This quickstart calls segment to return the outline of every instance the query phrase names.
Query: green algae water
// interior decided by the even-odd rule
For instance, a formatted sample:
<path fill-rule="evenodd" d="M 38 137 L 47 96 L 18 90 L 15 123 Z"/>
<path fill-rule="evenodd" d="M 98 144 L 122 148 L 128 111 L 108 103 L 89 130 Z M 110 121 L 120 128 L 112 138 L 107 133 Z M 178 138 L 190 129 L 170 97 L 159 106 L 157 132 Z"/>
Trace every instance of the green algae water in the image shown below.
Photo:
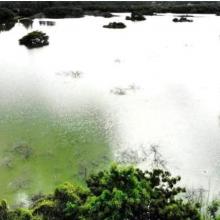
<path fill-rule="evenodd" d="M 39 108 L 31 111 L 19 109 L 7 110 L 10 116 L 9 118 L 3 118 L 1 113 L 0 123 L 1 137 L 1 150 L 0 165 L 1 181 L 0 185 L 1 189 L 1 197 L 6 199 L 12 204 L 16 204 L 20 202 L 26 203 L 20 195 L 30 195 L 49 192 L 53 190 L 55 186 L 63 182 L 68 181 L 83 183 L 83 182 L 91 172 L 95 172 L 101 168 L 106 167 L 111 159 L 108 140 L 103 134 L 103 126 L 100 121 L 101 115 L 91 109 L 89 115 L 82 113 L 78 113 L 76 117 L 70 114 L 63 116 L 54 116 L 49 112 L 45 112 L 42 106 Z"/>

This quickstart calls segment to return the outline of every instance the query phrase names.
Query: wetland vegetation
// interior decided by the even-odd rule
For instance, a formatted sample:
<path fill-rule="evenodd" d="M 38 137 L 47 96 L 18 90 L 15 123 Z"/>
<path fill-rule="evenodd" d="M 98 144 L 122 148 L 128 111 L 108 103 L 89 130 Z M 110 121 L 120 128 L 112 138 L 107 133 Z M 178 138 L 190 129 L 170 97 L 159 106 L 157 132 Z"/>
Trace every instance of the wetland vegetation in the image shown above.
<path fill-rule="evenodd" d="M 126 28 L 126 25 L 124 23 L 120 22 L 111 22 L 107 25 L 102 26 L 105 28 L 118 29 L 122 29 Z"/>
<path fill-rule="evenodd" d="M 174 17 L 173 22 L 193 22 L 193 20 L 192 19 L 188 19 L 187 17 L 182 16 L 179 18 L 175 18 Z"/>
<path fill-rule="evenodd" d="M 185 193 L 186 189 L 176 186 L 181 177 L 172 177 L 169 172 L 159 169 L 155 169 L 151 171 L 143 171 L 137 168 L 131 167 L 123 167 L 116 165 L 112 165 L 108 170 L 104 170 L 90 176 L 86 181 L 86 186 L 84 187 L 69 183 L 65 183 L 56 188 L 52 194 L 40 196 L 30 203 L 29 208 L 19 208 L 11 211 L 4 200 L 0 204 L 0 220 L 30 220 L 34 219 L 51 220 L 68 220 L 73 219 L 78 220 L 87 219 L 89 220 L 106 219 L 123 220 L 121 219 L 134 220 L 156 220 L 160 219 L 165 220 L 200 220 L 201 216 L 199 212 L 200 204 L 178 198 L 178 195 Z M 214 216 L 217 210 L 210 207 L 211 212 Z"/>
<path fill-rule="evenodd" d="M 49 37 L 44 33 L 40 31 L 35 31 L 31 32 L 26 35 L 20 39 L 19 40 L 20 45 L 24 45 L 29 48 L 35 48 L 45 46 L 49 44 Z"/>

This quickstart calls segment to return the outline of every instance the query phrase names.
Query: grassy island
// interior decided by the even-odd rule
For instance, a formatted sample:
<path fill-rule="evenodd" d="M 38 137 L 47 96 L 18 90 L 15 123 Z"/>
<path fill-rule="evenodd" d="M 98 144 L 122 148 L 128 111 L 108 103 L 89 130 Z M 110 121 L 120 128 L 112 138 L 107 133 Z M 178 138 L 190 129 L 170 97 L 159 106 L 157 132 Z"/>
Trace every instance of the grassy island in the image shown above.
<path fill-rule="evenodd" d="M 45 46 L 49 44 L 49 40 L 48 42 L 49 37 L 44 33 L 40 31 L 34 31 L 30 33 L 29 33 L 23 37 L 19 40 L 20 45 L 24 45 L 29 48 L 35 48 Z"/>

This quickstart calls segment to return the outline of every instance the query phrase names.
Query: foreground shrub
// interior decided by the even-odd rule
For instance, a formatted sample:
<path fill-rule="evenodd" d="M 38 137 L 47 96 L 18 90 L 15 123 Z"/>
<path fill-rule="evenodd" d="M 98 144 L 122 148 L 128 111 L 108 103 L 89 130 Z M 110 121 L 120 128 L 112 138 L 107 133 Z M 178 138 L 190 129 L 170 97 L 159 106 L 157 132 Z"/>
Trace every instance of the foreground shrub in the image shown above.
<path fill-rule="evenodd" d="M 122 167 L 114 165 L 108 170 L 102 171 L 89 177 L 87 181 L 87 188 L 82 188 L 69 183 L 65 183 L 57 187 L 52 195 L 41 197 L 33 202 L 32 206 L 28 209 L 18 209 L 14 211 L 9 211 L 5 200 L 0 205 L 0 220 L 75 220 L 199 220 L 200 216 L 197 205 L 189 202 L 185 202 L 179 198 L 181 194 L 185 192 L 184 188 L 175 186 L 179 181 L 181 177 L 172 177 L 169 172 L 159 169 L 155 169 L 152 171 L 145 171 L 132 167 Z M 215 209 L 211 212 L 215 214 Z"/>
<path fill-rule="evenodd" d="M 87 184 L 92 194 L 85 204 L 86 213 L 87 213 L 86 219 L 96 220 L 97 219 L 110 219 L 119 220 L 123 219 L 134 220 L 144 220 L 148 219 L 153 220 L 173 220 L 200 219 L 199 213 L 196 207 L 189 203 L 184 203 L 183 200 L 175 198 L 179 194 L 185 192 L 185 188 L 175 187 L 175 186 L 180 179 L 180 177 L 171 177 L 170 173 L 159 169 L 156 169 L 151 172 L 144 172 L 139 169 L 136 169 L 132 167 L 122 168 L 114 166 L 108 171 L 101 172 L 96 175 L 91 176 L 87 183 Z"/>
<path fill-rule="evenodd" d="M 72 184 L 68 183 L 65 183 L 56 188 L 54 194 L 48 197 L 38 201 L 34 204 L 32 208 L 33 210 L 33 215 L 38 216 L 36 215 L 43 216 L 43 219 L 48 220 L 66 220 L 79 219 L 81 215 L 81 207 L 85 202 L 88 196 L 88 191 Z"/>
<path fill-rule="evenodd" d="M 8 209 L 7 204 L 5 200 L 2 200 L 0 204 L 0 220 L 4 220 L 7 219 L 8 213 Z"/>

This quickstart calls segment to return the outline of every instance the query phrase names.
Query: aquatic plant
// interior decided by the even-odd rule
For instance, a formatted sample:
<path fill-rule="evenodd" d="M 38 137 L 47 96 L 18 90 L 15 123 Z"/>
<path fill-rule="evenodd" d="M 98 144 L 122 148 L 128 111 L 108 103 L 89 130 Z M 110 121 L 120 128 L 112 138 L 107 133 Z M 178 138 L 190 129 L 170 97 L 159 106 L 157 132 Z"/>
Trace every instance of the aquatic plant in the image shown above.
<path fill-rule="evenodd" d="M 13 150 L 12 148 L 13 153 L 19 154 L 21 156 L 25 159 L 29 159 L 30 155 L 31 157 L 33 153 L 33 149 L 27 144 L 25 143 L 21 143 L 19 144 L 15 144 L 17 145 L 13 146 Z"/>
<path fill-rule="evenodd" d="M 29 48 L 35 48 L 45 46 L 49 44 L 48 40 L 49 38 L 46 34 L 40 31 L 34 31 L 30 33 L 29 33 L 23 37 L 19 40 L 20 45 L 24 45 L 28 47 Z"/>
<path fill-rule="evenodd" d="M 115 88 L 110 90 L 110 94 L 111 93 L 115 95 L 125 95 L 128 93 L 126 92 L 132 91 L 134 92 L 140 89 L 139 87 L 134 84 L 130 84 L 130 85 L 127 86 L 129 87 L 115 87 Z"/>
<path fill-rule="evenodd" d="M 188 19 L 188 18 L 184 16 L 183 18 L 183 16 L 181 17 L 178 19 L 179 18 L 175 18 L 174 17 L 173 22 L 193 22 L 193 20 L 192 19 Z"/>
<path fill-rule="evenodd" d="M 102 26 L 105 28 L 120 29 L 126 28 L 126 25 L 124 23 L 120 22 L 111 22 L 107 25 Z"/>
<path fill-rule="evenodd" d="M 111 93 L 115 95 L 126 95 L 126 89 L 124 88 L 115 87 L 114 89 L 110 90 Z"/>

